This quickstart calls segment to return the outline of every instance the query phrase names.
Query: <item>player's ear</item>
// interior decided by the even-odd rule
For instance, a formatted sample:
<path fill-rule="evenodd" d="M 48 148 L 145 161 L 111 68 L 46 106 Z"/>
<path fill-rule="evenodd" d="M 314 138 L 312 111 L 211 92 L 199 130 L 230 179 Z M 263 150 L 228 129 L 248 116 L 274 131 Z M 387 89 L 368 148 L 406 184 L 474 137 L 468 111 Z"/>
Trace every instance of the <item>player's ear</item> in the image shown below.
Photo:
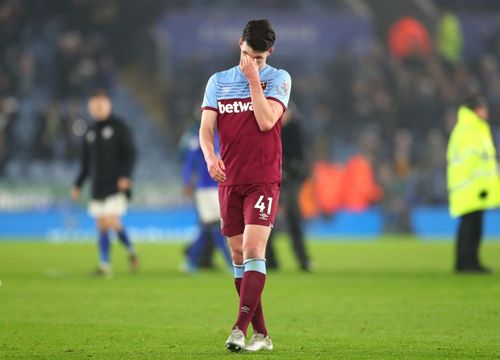
<path fill-rule="evenodd" d="M 239 41 L 240 50 L 242 48 L 243 44 L 243 40 L 240 36 Z"/>
<path fill-rule="evenodd" d="M 271 47 L 268 51 L 269 55 L 271 55 L 273 53 L 274 49 L 274 47 Z"/>

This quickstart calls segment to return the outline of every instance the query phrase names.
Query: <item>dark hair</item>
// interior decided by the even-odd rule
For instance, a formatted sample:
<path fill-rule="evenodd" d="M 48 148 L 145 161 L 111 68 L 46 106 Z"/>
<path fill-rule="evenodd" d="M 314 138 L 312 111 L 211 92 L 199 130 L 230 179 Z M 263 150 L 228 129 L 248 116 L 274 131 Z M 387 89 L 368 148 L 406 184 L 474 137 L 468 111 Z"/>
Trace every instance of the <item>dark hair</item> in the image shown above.
<path fill-rule="evenodd" d="M 483 95 L 479 93 L 475 93 L 470 95 L 465 99 L 464 104 L 467 107 L 473 110 L 474 110 L 479 107 L 483 106 L 487 106 L 486 100 Z"/>
<path fill-rule="evenodd" d="M 273 47 L 276 37 L 276 35 L 270 23 L 267 19 L 262 19 L 258 20 L 252 20 L 248 22 L 243 31 L 242 40 L 247 42 L 247 43 L 252 49 L 256 51 L 263 52 L 268 50 Z"/>
<path fill-rule="evenodd" d="M 109 98 L 109 96 L 108 92 L 104 89 L 97 89 L 91 92 L 93 93 L 90 94 L 90 98 L 100 97 L 104 97 Z"/>

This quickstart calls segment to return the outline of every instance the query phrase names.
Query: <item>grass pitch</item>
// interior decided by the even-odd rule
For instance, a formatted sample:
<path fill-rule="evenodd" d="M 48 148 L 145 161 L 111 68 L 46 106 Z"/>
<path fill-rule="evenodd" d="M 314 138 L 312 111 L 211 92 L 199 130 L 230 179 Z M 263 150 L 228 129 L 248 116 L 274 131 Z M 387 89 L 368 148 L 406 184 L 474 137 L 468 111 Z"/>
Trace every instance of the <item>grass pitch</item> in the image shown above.
<path fill-rule="evenodd" d="M 500 242 L 486 242 L 483 247 L 483 260 L 498 272 L 492 276 L 452 274 L 452 243 L 384 239 L 374 242 L 347 241 L 341 242 L 310 242 L 310 248 L 317 270 L 312 274 L 298 273 L 285 240 L 281 237 L 278 248 L 284 269 L 269 274 L 263 301 L 268 327 L 275 345 L 274 352 L 251 354 L 234 354 L 226 352 L 224 344 L 237 313 L 237 300 L 231 277 L 223 269 L 185 276 L 177 269 L 182 260 L 182 244 L 139 244 L 138 249 L 141 262 L 140 273 L 133 275 L 127 272 L 125 252 L 115 243 L 113 249 L 114 277 L 108 280 L 87 275 L 95 264 L 96 252 L 94 244 L 64 244 L 0 242 L 0 359 L 217 359 L 243 357 L 247 358 L 288 359 L 500 359 Z"/>

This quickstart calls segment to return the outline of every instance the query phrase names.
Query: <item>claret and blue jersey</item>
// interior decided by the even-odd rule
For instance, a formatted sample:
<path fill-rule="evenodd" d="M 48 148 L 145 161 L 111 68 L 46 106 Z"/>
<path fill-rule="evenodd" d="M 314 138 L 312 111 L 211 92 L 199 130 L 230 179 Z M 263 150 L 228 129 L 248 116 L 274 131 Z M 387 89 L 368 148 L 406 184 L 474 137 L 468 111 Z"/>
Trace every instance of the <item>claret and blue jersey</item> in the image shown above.
<path fill-rule="evenodd" d="M 247 184 L 254 184 L 279 183 L 281 179 L 281 161 L 282 155 L 280 133 L 281 135 L 281 120 L 270 131 L 264 132 L 260 131 L 253 112 L 248 81 L 237 65 L 230 69 L 214 74 L 208 81 L 202 106 L 202 110 L 211 110 L 217 112 L 217 125 L 220 142 L 220 149 L 221 157 L 225 165 L 227 178 L 225 182 L 219 184 L 219 186 L 227 186 Z M 289 74 L 283 70 L 266 65 L 259 73 L 264 94 L 267 99 L 279 102 L 286 111 L 289 101 L 291 86 L 291 79 Z"/>

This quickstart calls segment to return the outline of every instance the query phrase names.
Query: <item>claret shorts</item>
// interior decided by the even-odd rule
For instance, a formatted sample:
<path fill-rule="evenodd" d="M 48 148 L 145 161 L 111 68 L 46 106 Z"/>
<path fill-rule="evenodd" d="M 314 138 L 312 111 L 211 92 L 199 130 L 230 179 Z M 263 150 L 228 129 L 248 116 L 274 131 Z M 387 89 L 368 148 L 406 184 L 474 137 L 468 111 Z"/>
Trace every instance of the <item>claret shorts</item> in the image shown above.
<path fill-rule="evenodd" d="M 257 184 L 226 186 L 219 186 L 219 198 L 222 228 L 222 235 L 229 237 L 238 235 L 243 233 L 245 226 L 249 224 L 267 226 L 272 227 L 275 219 L 277 210 L 280 190 L 280 183 L 273 184 Z"/>

